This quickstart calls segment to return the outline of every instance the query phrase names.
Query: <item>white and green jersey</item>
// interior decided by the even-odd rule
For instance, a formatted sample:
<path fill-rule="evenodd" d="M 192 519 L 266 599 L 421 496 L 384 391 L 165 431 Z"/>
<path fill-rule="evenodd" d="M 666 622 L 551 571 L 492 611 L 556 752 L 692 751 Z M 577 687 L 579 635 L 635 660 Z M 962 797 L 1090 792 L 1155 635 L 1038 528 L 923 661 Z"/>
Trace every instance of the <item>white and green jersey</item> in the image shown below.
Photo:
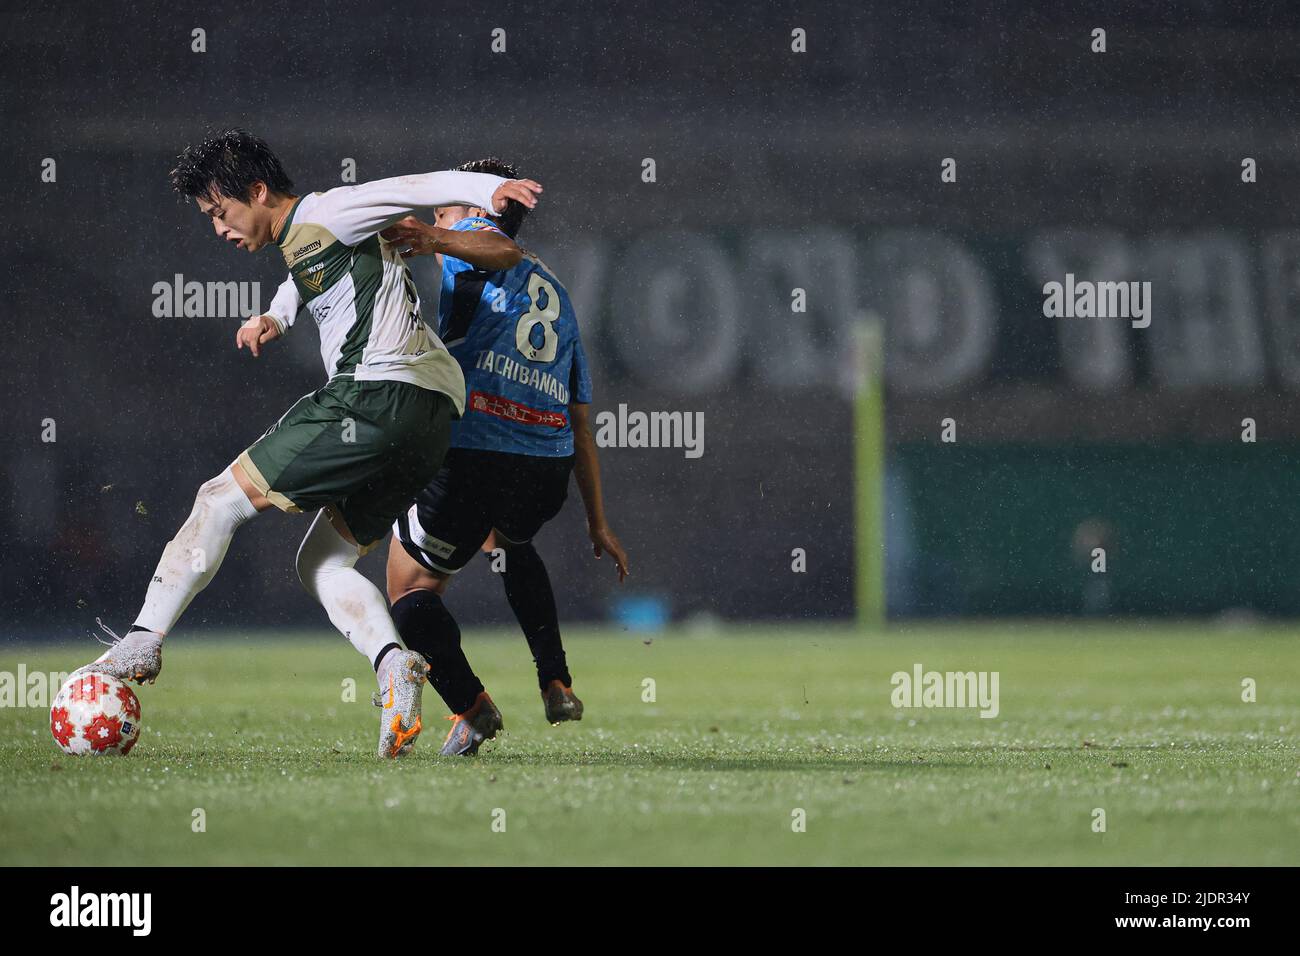
<path fill-rule="evenodd" d="M 318 323 L 322 358 L 328 375 L 349 374 L 359 381 L 391 380 L 449 394 L 461 414 L 464 410 L 465 384 L 459 365 L 421 317 L 419 295 L 402 257 L 378 232 L 411 213 L 436 206 L 458 204 L 492 209 L 492 194 L 505 179 L 486 174 L 452 171 L 399 177 L 307 195 L 298 199 L 276 238 L 291 274 L 274 298 L 268 312 L 285 332 L 293 323 L 300 299 Z"/>

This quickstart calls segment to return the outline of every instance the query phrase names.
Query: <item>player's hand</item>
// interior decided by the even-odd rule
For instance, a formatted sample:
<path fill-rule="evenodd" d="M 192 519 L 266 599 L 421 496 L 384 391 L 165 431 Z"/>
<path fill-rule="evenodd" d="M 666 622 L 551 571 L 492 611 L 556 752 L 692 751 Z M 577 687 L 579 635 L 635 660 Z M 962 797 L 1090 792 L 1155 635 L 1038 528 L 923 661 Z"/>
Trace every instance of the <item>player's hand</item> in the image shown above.
<path fill-rule="evenodd" d="M 589 526 L 589 536 L 593 545 L 593 554 L 598 559 L 602 558 L 603 553 L 608 552 L 614 560 L 620 584 L 629 576 L 630 572 L 625 551 L 615 534 L 605 525 L 599 526 Z"/>
<path fill-rule="evenodd" d="M 268 313 L 251 317 L 241 325 L 236 335 L 236 344 L 238 349 L 248 347 L 254 357 L 259 357 L 261 346 L 280 337 L 281 333 L 279 326 Z"/>
<path fill-rule="evenodd" d="M 401 247 L 400 255 L 404 258 L 422 255 L 429 255 L 441 251 L 444 236 L 451 231 L 421 221 L 413 216 L 408 216 L 379 233 L 383 239 Z"/>
<path fill-rule="evenodd" d="M 493 207 L 493 212 L 498 215 L 504 213 L 508 200 L 513 199 L 521 203 L 529 209 L 535 208 L 537 204 L 537 198 L 543 190 L 542 186 L 535 181 L 528 179 L 519 179 L 505 181 L 497 188 L 492 197 Z"/>

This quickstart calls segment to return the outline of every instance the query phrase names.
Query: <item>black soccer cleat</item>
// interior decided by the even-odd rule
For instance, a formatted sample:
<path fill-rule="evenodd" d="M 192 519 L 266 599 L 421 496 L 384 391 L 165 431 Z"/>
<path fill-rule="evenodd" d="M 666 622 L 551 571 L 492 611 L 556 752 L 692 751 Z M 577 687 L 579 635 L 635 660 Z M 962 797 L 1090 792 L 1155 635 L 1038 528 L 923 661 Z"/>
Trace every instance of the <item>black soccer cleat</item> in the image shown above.
<path fill-rule="evenodd" d="M 550 682 L 546 689 L 542 691 L 546 720 L 553 725 L 566 721 L 582 719 L 584 707 L 582 701 L 575 696 L 572 689 L 557 679 Z"/>

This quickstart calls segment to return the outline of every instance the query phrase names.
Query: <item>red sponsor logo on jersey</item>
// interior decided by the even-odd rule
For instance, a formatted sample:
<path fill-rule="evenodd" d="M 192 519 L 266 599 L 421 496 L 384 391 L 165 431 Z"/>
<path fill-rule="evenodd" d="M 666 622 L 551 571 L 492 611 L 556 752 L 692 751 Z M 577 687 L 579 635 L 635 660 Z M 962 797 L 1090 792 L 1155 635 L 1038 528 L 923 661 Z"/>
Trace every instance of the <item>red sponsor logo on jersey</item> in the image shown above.
<path fill-rule="evenodd" d="M 559 428 L 563 428 L 568 424 L 566 416 L 561 412 L 537 410 L 502 397 L 474 390 L 469 397 L 470 410 L 484 413 L 522 424 Z"/>

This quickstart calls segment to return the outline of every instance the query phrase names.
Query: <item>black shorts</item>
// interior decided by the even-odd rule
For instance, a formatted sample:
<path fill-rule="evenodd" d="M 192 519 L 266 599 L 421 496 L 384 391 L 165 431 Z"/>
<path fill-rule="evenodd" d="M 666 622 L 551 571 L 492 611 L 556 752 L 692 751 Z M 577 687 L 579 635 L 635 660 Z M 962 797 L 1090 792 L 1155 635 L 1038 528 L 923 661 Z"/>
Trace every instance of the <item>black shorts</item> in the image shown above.
<path fill-rule="evenodd" d="M 417 496 L 413 505 L 394 523 L 394 533 L 409 555 L 423 566 L 437 572 L 456 573 L 468 563 L 493 529 L 509 543 L 523 543 L 534 537 L 544 524 L 558 514 L 566 497 L 574 456 L 554 458 L 454 448 L 450 449 L 436 477 Z"/>

